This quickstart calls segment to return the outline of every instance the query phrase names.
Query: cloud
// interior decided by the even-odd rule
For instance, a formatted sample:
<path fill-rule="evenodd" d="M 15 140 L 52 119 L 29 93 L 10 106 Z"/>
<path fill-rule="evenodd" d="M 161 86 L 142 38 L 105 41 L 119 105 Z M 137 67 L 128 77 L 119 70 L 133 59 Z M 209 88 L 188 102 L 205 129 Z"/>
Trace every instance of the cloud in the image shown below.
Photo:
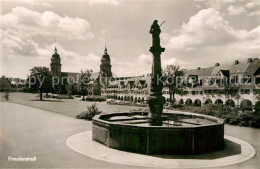
<path fill-rule="evenodd" d="M 213 8 L 207 8 L 209 9 L 204 9 L 200 11 L 195 15 L 191 17 L 188 23 L 184 23 L 178 33 L 171 37 L 169 41 L 167 46 L 168 48 L 183 49 L 191 50 L 195 48 L 208 46 L 215 45 L 224 45 L 227 43 L 238 40 L 239 37 L 236 35 L 241 32 L 236 32 L 229 24 L 220 14 L 218 11 Z"/>
<path fill-rule="evenodd" d="M 213 8 L 207 8 L 209 9 L 204 9 L 200 11 L 195 15 L 191 17 L 188 23 L 184 23 L 180 29 L 178 34 L 174 34 L 169 40 L 167 47 L 177 49 L 187 50 L 210 46 L 221 46 L 229 44 L 243 41 L 252 42 L 256 40 L 259 36 L 259 29 L 258 27 L 250 31 L 242 30 L 235 30 L 230 26 L 228 21 L 223 18 L 218 11 Z"/>
<path fill-rule="evenodd" d="M 24 5 L 39 6 L 44 7 L 53 8 L 53 7 L 50 3 L 39 0 L 17 0 L 17 2 Z"/>
<path fill-rule="evenodd" d="M 245 5 L 248 11 L 250 11 L 249 16 L 253 16 L 260 15 L 260 0 L 251 0 L 253 1 L 249 2 Z"/>
<path fill-rule="evenodd" d="M 91 40 L 95 37 L 91 30 L 89 22 L 84 19 L 77 17 L 61 16 L 51 11 L 38 12 L 24 7 L 15 7 L 8 13 L 1 15 L 0 36 L 1 34 L 1 51 L 0 59 L 3 66 L 2 70 L 4 74 L 10 74 L 9 70 L 11 67 L 18 71 L 20 69 L 14 67 L 14 65 L 23 67 L 24 70 L 28 70 L 34 66 L 49 66 L 51 57 L 55 46 L 55 44 L 62 59 L 62 71 L 74 72 L 78 72 L 82 69 L 91 69 L 98 71 L 101 57 L 99 57 L 91 53 L 84 55 L 64 47 L 60 43 L 48 45 L 49 41 L 48 39 L 54 39 L 54 37 L 68 41 Z"/>
<path fill-rule="evenodd" d="M 247 15 L 252 17 L 260 14 L 260 0 L 196 0 L 194 1 L 200 4 L 204 4 L 205 6 L 213 8 L 217 10 L 226 9 L 227 9 L 227 14 L 232 15 L 246 14 Z M 196 4 L 194 5 L 199 5 L 197 4 Z"/>
<path fill-rule="evenodd" d="M 230 60 L 231 59 L 243 57 L 253 57 L 259 55 L 260 47 L 260 26 L 250 30 L 246 30 L 242 29 L 237 30 L 232 27 L 227 20 L 225 20 L 215 8 L 211 8 L 201 10 L 196 14 L 190 18 L 190 20 L 186 23 L 184 23 L 178 31 L 174 31 L 168 41 L 167 46 L 167 50 L 171 49 L 175 55 L 177 59 L 181 59 L 188 60 L 194 64 L 205 64 L 209 63 L 215 59 L 216 60 L 221 59 L 219 60 L 224 61 L 227 56 Z"/>
<path fill-rule="evenodd" d="M 145 54 L 141 54 L 138 58 L 138 62 L 143 64 L 147 64 L 151 65 L 152 63 L 153 56 L 151 55 Z"/>
<path fill-rule="evenodd" d="M 51 54 L 48 50 L 54 48 L 53 46 L 44 46 L 44 42 L 39 40 L 40 35 L 44 36 L 46 40 L 47 39 L 54 39 L 54 37 L 59 36 L 63 37 L 66 39 L 85 40 L 90 39 L 94 37 L 93 33 L 91 32 L 90 25 L 86 20 L 79 18 L 73 18 L 66 16 L 62 17 L 55 13 L 51 11 L 46 11 L 42 13 L 37 12 L 23 7 L 17 7 L 13 8 L 11 12 L 1 16 L 1 23 L 0 27 L 1 39 L 1 58 L 5 58 L 7 59 L 14 58 L 22 56 L 30 57 L 34 57 L 51 56 Z M 66 58 L 71 58 L 75 56 L 80 56 L 76 53 L 71 51 L 66 50 L 60 46 L 61 51 L 64 51 Z M 42 43 L 41 45 L 38 43 Z"/>
<path fill-rule="evenodd" d="M 32 36 L 28 34 L 25 34 L 11 29 L 9 30 L 4 30 L 6 31 L 1 30 L 2 37 L 1 40 L 1 49 L 4 49 L 1 51 L 2 57 L 13 57 L 18 54 L 24 56 L 38 56 L 38 54 L 37 50 L 39 46 L 34 40 L 33 42 Z"/>
<path fill-rule="evenodd" d="M 5 30 L 10 29 L 16 30 L 20 32 L 27 33 L 31 35 L 55 36 L 60 36 L 72 39 L 86 40 L 94 37 L 94 35 L 91 31 L 91 27 L 88 21 L 77 17 L 73 18 L 68 16 L 60 16 L 54 12 L 50 11 L 46 11 L 42 13 L 28 9 L 24 7 L 17 7 L 13 8 L 11 12 L 1 16 L 2 21 L 1 28 Z"/>
<path fill-rule="evenodd" d="M 250 9 L 259 8 L 260 4 L 260 0 L 251 0 L 253 1 L 249 2 L 245 5 L 246 7 L 246 8 Z"/>
<path fill-rule="evenodd" d="M 251 0 L 250 2 L 246 1 L 243 1 L 243 4 L 238 5 L 234 6 L 236 5 L 230 5 L 227 9 L 229 15 L 233 15 L 246 14 L 249 16 L 255 16 L 260 14 L 260 0 Z"/>
<path fill-rule="evenodd" d="M 197 2 L 205 4 L 206 6 L 214 8 L 219 10 L 220 9 L 224 6 L 230 4 L 235 3 L 233 2 L 244 1 L 246 0 L 195 0 L 195 2 Z"/>
<path fill-rule="evenodd" d="M 171 58 L 167 60 L 162 60 L 162 68 L 165 68 L 167 64 L 168 65 L 179 65 L 179 61 L 175 58 Z"/>
<path fill-rule="evenodd" d="M 152 60 L 152 55 L 143 53 L 138 56 L 133 56 L 133 58 L 138 58 L 136 59 L 132 59 L 131 62 L 127 62 L 123 60 L 120 59 L 116 60 L 113 58 L 111 58 L 112 70 L 113 73 L 116 73 L 117 76 L 135 76 L 146 75 L 146 74 L 151 72 Z"/>
<path fill-rule="evenodd" d="M 228 7 L 227 10 L 229 15 L 238 15 L 246 12 L 245 8 L 241 6 L 234 6 L 232 5 Z"/>
<path fill-rule="evenodd" d="M 141 75 L 145 75 L 151 73 L 152 64 L 153 60 L 153 56 L 151 54 L 147 54 L 141 53 L 137 58 L 137 60 L 132 60 L 132 62 L 130 63 L 123 62 L 117 61 L 112 60 L 113 69 L 112 71 L 117 73 L 118 75 L 123 76 L 130 76 L 137 75 L 137 76 Z M 181 61 L 175 58 L 171 58 L 167 59 L 163 58 L 161 58 L 161 65 L 163 70 L 166 66 L 167 65 L 171 64 L 175 65 L 184 64 L 182 65 L 187 64 L 187 62 Z M 133 66 L 134 64 L 134 68 Z"/>
<path fill-rule="evenodd" d="M 9 58 L 13 58 L 17 56 L 36 57 L 43 56 L 46 52 L 45 48 L 39 44 L 36 40 L 41 35 L 46 37 L 46 39 L 53 38 L 57 36 L 61 36 L 67 39 L 73 39 L 82 40 L 91 38 L 94 36 L 91 31 L 90 25 L 86 20 L 79 18 L 73 18 L 66 16 L 62 17 L 51 11 L 46 11 L 42 13 L 37 12 L 23 7 L 17 7 L 13 8 L 11 12 L 1 16 L 1 23 L 0 27 L 1 35 L 1 57 Z M 67 54 L 72 54 L 71 52 L 67 51 Z"/>
<path fill-rule="evenodd" d="M 112 5 L 117 6 L 121 5 L 121 2 L 118 0 L 89 0 L 89 4 L 90 6 L 97 5 L 95 6 L 102 5 Z"/>
<path fill-rule="evenodd" d="M 260 15 L 260 10 L 258 10 L 250 12 L 249 16 L 253 16 Z"/>
<path fill-rule="evenodd" d="M 83 55 L 74 51 L 72 51 L 68 50 L 58 43 L 54 43 L 50 45 L 48 45 L 38 53 L 41 53 L 41 57 L 43 57 L 48 58 L 49 62 L 54 51 L 50 50 L 52 49 L 54 50 L 56 45 L 56 47 L 61 58 L 62 67 L 62 71 L 67 72 L 80 72 L 81 69 L 85 70 L 86 69 L 91 69 L 95 71 L 99 71 L 99 66 L 98 66 L 101 62 L 101 56 L 96 55 L 92 53 L 89 53 L 85 55 Z"/>

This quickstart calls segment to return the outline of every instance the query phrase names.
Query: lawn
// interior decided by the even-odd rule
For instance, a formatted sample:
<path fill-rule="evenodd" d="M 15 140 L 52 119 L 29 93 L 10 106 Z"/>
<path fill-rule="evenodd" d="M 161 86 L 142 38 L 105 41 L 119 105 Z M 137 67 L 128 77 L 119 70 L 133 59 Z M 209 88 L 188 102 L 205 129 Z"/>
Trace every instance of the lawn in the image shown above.
<path fill-rule="evenodd" d="M 58 113 L 74 117 L 79 114 L 83 111 L 87 110 L 87 106 L 94 104 L 95 102 L 92 102 L 82 101 L 78 98 L 72 99 L 47 99 L 43 101 L 39 101 L 38 94 L 24 93 L 15 92 L 11 93 L 8 94 L 10 94 L 9 98 L 9 102 L 11 102 L 30 106 L 39 108 L 57 113 Z M 105 103 L 107 102 L 96 102 L 98 108 L 100 110 L 104 113 L 122 112 L 141 109 L 143 110 L 148 108 L 143 108 L 131 106 L 119 105 L 109 105 Z M 5 93 L 0 93 L 0 101 L 6 101 L 3 97 Z"/>

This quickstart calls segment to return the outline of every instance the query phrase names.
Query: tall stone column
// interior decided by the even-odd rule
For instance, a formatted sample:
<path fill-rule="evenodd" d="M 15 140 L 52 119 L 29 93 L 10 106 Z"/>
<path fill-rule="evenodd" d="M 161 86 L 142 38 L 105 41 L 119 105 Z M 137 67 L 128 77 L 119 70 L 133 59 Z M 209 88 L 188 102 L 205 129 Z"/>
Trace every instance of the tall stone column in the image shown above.
<path fill-rule="evenodd" d="M 165 99 L 162 95 L 163 84 L 162 79 L 161 58 L 160 54 L 166 50 L 160 46 L 160 36 L 159 38 L 160 32 L 161 32 L 160 27 L 157 23 L 156 19 L 151 27 L 150 32 L 152 34 L 153 42 L 152 46 L 149 51 L 153 54 L 152 74 L 151 75 L 151 83 L 150 96 L 148 97 L 149 111 L 149 118 L 151 118 L 151 124 L 154 125 L 160 125 L 162 124 L 163 106 L 165 103 Z"/>

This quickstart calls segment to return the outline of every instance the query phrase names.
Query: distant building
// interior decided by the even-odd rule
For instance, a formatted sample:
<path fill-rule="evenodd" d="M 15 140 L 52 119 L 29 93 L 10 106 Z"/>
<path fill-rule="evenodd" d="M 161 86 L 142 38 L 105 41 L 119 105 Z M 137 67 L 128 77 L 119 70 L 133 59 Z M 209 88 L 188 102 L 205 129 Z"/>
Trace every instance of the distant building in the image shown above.
<path fill-rule="evenodd" d="M 51 72 L 52 72 L 59 77 L 61 77 L 61 65 L 62 67 L 60 55 L 57 53 L 57 48 L 55 47 L 54 53 L 51 58 L 51 65 L 50 63 L 51 68 Z"/>
<path fill-rule="evenodd" d="M 184 70 L 184 79 L 188 87 L 184 91 L 183 95 L 177 95 L 176 98 L 178 103 L 185 104 L 191 104 L 196 106 L 200 106 L 203 104 L 225 104 L 233 106 L 239 106 L 243 108 L 251 109 L 256 102 L 258 102 L 256 95 L 260 94 L 260 59 L 256 58 L 254 59 L 250 58 L 246 61 L 241 63 L 236 59 L 233 64 L 222 64 L 216 63 L 214 67 L 200 68 L 188 70 Z M 225 94 L 225 85 L 231 84 L 237 88 L 239 92 L 235 95 L 229 95 Z"/>
<path fill-rule="evenodd" d="M 23 91 L 26 87 L 26 79 L 16 78 L 8 78 L 11 83 L 12 89 L 10 90 L 15 91 Z"/>
<path fill-rule="evenodd" d="M 105 47 L 104 53 L 101 60 L 100 71 L 99 75 L 100 83 L 106 85 L 108 84 L 108 80 L 109 82 L 113 76 L 112 75 L 111 66 L 112 68 L 111 64 L 111 60 L 110 57 L 107 52 L 107 48 Z"/>
<path fill-rule="evenodd" d="M 105 47 L 104 53 L 101 59 L 100 70 L 98 76 L 90 82 L 89 89 L 89 95 L 101 95 L 101 88 L 107 86 L 109 82 L 113 78 L 111 68 L 111 60 L 109 54 L 107 52 L 107 48 Z"/>
<path fill-rule="evenodd" d="M 62 66 L 61 62 L 61 58 L 57 51 L 57 48 L 55 47 L 54 53 L 51 58 L 51 62 L 50 64 L 51 68 L 51 72 L 58 76 L 61 79 L 65 79 L 62 84 L 64 84 L 63 85 L 59 87 L 60 92 L 70 92 L 70 94 L 78 94 L 80 91 L 80 87 L 78 83 L 80 77 L 80 73 L 70 72 L 62 72 L 61 66 Z M 108 81 L 112 78 L 111 63 L 110 57 L 107 52 L 107 48 L 105 47 L 104 53 L 101 59 L 100 72 L 96 72 L 92 73 L 90 78 L 91 80 L 88 85 L 88 94 L 91 95 L 100 95 L 100 91 L 102 86 L 108 84 Z"/>
<path fill-rule="evenodd" d="M 62 67 L 60 55 L 58 54 L 56 46 L 55 47 L 54 53 L 51 58 L 50 69 L 53 74 L 59 78 L 60 83 L 55 89 L 56 92 L 61 93 L 67 92 L 74 93 L 72 92 L 78 93 L 78 86 L 74 82 L 77 77 L 78 73 L 66 72 L 61 72 L 61 65 Z M 66 82 L 67 78 L 70 80 L 73 80 L 68 83 Z M 69 77 L 71 78 L 68 78 Z M 63 80 L 64 79 L 66 80 Z"/>
<path fill-rule="evenodd" d="M 243 108 L 250 109 L 258 102 L 258 98 L 256 96 L 260 94 L 260 59 L 256 58 L 254 59 L 250 58 L 245 62 L 240 63 L 237 59 L 233 64 L 223 64 L 216 63 L 215 66 L 204 68 L 197 67 L 197 69 L 183 70 L 184 74 L 182 78 L 185 87 L 182 93 L 175 95 L 175 103 L 197 106 L 201 106 L 205 104 L 227 104 L 233 106 L 239 106 Z M 107 98 L 112 98 L 118 100 L 140 102 L 145 101 L 149 95 L 151 76 L 147 76 L 127 77 L 113 78 L 111 67 L 111 60 L 106 47 L 105 48 L 104 53 L 101 59 L 100 71 L 92 74 L 91 81 L 88 86 L 88 95 L 101 95 Z M 79 86 L 77 82 L 78 81 L 70 82 L 71 79 L 78 79 L 80 74 L 81 73 L 61 72 L 61 60 L 56 48 L 52 56 L 51 63 L 51 71 L 59 76 L 67 78 L 70 83 L 65 85 L 66 91 L 71 91 L 72 93 L 79 92 Z M 228 96 L 225 93 L 225 85 L 229 84 L 235 86 L 238 90 L 237 94 Z M 169 89 L 165 85 L 163 89 L 163 94 L 166 99 L 169 100 Z"/>
<path fill-rule="evenodd" d="M 3 75 L 0 79 L 0 91 L 11 91 L 12 87 L 11 81 L 7 78 L 4 76 Z"/>
<path fill-rule="evenodd" d="M 8 77 L 2 76 L 0 79 L 0 91 L 23 91 L 26 87 L 26 79 L 16 78 L 12 77 Z"/>
<path fill-rule="evenodd" d="M 26 79 L 16 78 L 12 77 L 8 77 L 2 76 L 0 79 L 0 91 L 23 91 L 26 87 Z"/>
<path fill-rule="evenodd" d="M 202 68 L 198 67 L 197 69 L 183 70 L 184 74 L 182 78 L 185 86 L 183 93 L 175 95 L 176 103 L 189 105 L 200 106 L 211 103 L 214 104 L 227 104 L 233 106 L 239 106 L 250 110 L 259 100 L 255 97 L 260 94 L 260 59 L 256 58 L 254 59 L 250 58 L 245 62 L 240 63 L 237 59 L 233 64 L 225 64 L 221 65 L 217 63 L 212 67 Z M 101 89 L 102 95 L 108 98 L 112 98 L 125 101 L 143 101 L 149 96 L 150 88 L 150 76 L 145 77 L 141 76 L 142 77 L 122 78 L 118 78 L 118 80 L 110 81 L 109 84 Z M 227 96 L 225 93 L 225 86 L 230 84 L 234 86 L 239 90 L 235 96 Z M 163 94 L 168 101 L 170 97 L 168 87 L 164 85 Z"/>
<path fill-rule="evenodd" d="M 122 77 L 111 80 L 108 85 L 103 87 L 101 90 L 101 95 L 107 97 L 105 98 L 110 98 L 125 101 L 143 102 L 148 99 L 146 98 L 149 96 L 151 77 L 149 76 L 139 76 L 135 77 Z"/>

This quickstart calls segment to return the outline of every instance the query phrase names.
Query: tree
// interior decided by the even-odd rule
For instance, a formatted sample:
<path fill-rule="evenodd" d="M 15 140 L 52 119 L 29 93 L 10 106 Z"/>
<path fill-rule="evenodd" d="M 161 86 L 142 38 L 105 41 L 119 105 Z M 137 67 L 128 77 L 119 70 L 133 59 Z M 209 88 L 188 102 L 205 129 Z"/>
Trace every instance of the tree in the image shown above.
<path fill-rule="evenodd" d="M 183 72 L 178 65 L 174 65 L 170 64 L 171 65 L 166 65 L 166 67 L 163 71 L 163 75 L 165 76 L 165 83 L 168 88 L 169 88 L 170 100 L 171 104 L 173 101 L 173 97 L 174 99 L 175 94 L 180 93 L 181 93 L 183 89 L 182 90 L 181 78 L 179 77 L 183 76 Z"/>
<path fill-rule="evenodd" d="M 45 92 L 46 92 L 47 95 L 48 93 L 52 88 L 52 80 L 53 75 L 49 70 L 49 68 L 45 67 L 33 67 L 30 71 L 30 75 L 28 79 L 29 87 L 35 90 L 39 90 L 40 94 L 40 100 L 42 100 L 42 93 Z"/>
<path fill-rule="evenodd" d="M 260 111 L 260 94 L 256 94 L 255 97 L 257 101 L 255 104 L 255 109 L 256 113 L 259 113 Z"/>
<path fill-rule="evenodd" d="M 91 81 L 90 78 L 90 77 L 93 72 L 91 69 L 86 69 L 84 72 L 82 69 L 80 75 L 79 80 L 79 84 L 82 96 L 83 96 L 82 100 L 85 100 L 85 96 L 87 92 L 87 88 L 90 81 Z"/>

